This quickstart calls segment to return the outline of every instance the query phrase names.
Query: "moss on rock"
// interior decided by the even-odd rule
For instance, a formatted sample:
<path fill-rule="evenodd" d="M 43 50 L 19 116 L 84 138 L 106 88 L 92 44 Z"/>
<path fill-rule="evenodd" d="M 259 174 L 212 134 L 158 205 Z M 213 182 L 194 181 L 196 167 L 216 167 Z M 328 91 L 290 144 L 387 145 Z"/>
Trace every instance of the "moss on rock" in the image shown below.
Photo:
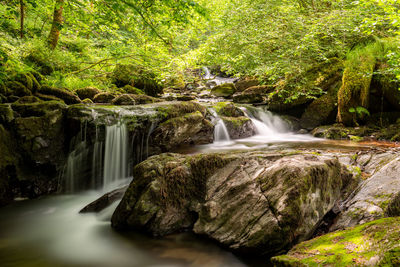
<path fill-rule="evenodd" d="M 227 83 L 219 85 L 218 85 L 212 88 L 211 93 L 212 94 L 218 97 L 222 97 L 227 98 L 231 97 L 236 91 L 235 85 L 232 83 Z"/>
<path fill-rule="evenodd" d="M 105 93 L 100 93 L 95 95 L 93 99 L 94 102 L 97 103 L 110 104 L 115 97 L 115 95 L 110 93 L 104 92 Z"/>
<path fill-rule="evenodd" d="M 47 95 L 51 95 L 61 99 L 67 104 L 69 105 L 72 104 L 76 104 L 81 103 L 81 101 L 78 96 L 71 92 L 67 89 L 61 89 L 52 87 L 45 85 L 40 88 L 39 93 Z"/>
<path fill-rule="evenodd" d="M 93 101 L 93 100 L 95 96 L 96 95 L 100 93 L 100 90 L 96 88 L 92 87 L 88 87 L 84 88 L 78 89 L 74 92 L 78 95 L 79 98 L 83 100 L 84 99 L 89 99 Z"/>
<path fill-rule="evenodd" d="M 21 83 L 17 81 L 10 81 L 6 83 L 6 87 L 8 88 L 8 94 L 11 95 L 22 97 L 23 96 L 28 96 L 32 95 L 32 92 Z"/>
<path fill-rule="evenodd" d="M 255 126 L 254 126 L 250 118 L 243 116 L 239 116 L 241 117 L 221 117 L 225 124 L 229 134 L 230 138 L 235 139 L 247 138 L 252 136 L 256 134 Z"/>
<path fill-rule="evenodd" d="M 272 258 L 272 263 L 276 266 L 374 266 L 398 266 L 399 259 L 400 229 L 400 217 L 395 218 L 388 218 L 382 219 L 342 231 L 334 232 L 299 244 L 292 249 L 287 255 L 279 256 Z"/>
<path fill-rule="evenodd" d="M 238 117 L 243 116 L 245 115 L 243 111 L 239 108 L 234 105 L 233 103 L 229 102 L 220 102 L 216 104 L 213 107 L 219 116 L 232 117 Z"/>
<path fill-rule="evenodd" d="M 266 86 L 254 86 L 247 89 L 240 93 L 234 95 L 233 100 L 237 103 L 245 103 L 249 104 L 256 103 L 265 103 L 268 97 L 268 94 L 274 90 L 273 86 L 264 85 Z"/>

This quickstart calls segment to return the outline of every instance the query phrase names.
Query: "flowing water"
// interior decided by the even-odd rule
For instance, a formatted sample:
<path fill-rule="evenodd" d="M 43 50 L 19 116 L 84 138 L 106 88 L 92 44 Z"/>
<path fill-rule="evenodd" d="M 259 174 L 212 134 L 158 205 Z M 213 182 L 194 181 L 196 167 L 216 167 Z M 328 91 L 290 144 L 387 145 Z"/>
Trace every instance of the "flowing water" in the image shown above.
<path fill-rule="evenodd" d="M 204 74 L 203 74 L 202 78 L 206 80 L 211 83 L 210 84 L 214 83 L 214 86 L 216 85 L 220 85 L 226 83 L 231 83 L 236 82 L 234 81 L 238 79 L 236 78 L 229 78 L 217 76 L 213 76 L 210 71 L 207 67 L 203 67 L 202 69 Z M 213 85 L 211 86 L 212 88 L 213 86 Z"/>
<path fill-rule="evenodd" d="M 128 149 L 135 138 L 129 138 L 125 124 L 119 122 L 105 127 L 105 137 L 101 138 L 97 127 L 95 140 L 86 140 L 86 125 L 82 125 L 81 134 L 76 138 L 66 166 L 65 175 L 67 192 L 80 192 L 79 194 L 54 196 L 42 199 L 17 202 L 0 210 L 0 258 L 1 266 L 244 266 L 249 265 L 236 256 L 210 242 L 188 233 L 170 236 L 162 239 L 154 239 L 135 233 L 127 233 L 119 234 L 110 227 L 110 217 L 117 204 L 117 202 L 99 214 L 79 214 L 80 210 L 87 204 L 101 196 L 105 189 L 117 188 L 120 184 L 129 183 L 128 155 L 137 153 Z M 256 149 L 267 150 L 285 148 L 325 148 L 338 147 L 342 149 L 355 150 L 362 149 L 363 145 L 349 142 L 327 141 L 309 136 L 291 133 L 285 121 L 270 113 L 259 109 L 243 110 L 254 124 L 257 134 L 251 138 L 231 140 L 222 119 L 214 111 L 210 110 L 214 117 L 215 131 L 215 140 L 213 144 L 195 147 L 184 152 L 191 153 Z M 141 141 L 140 150 L 147 152 L 150 135 L 156 125 L 151 124 L 147 132 L 138 137 Z M 84 177 L 88 177 L 89 182 L 83 187 L 77 182 Z M 85 188 L 104 189 L 100 191 L 83 192 Z M 262 266 L 259 262 L 256 266 Z"/>
<path fill-rule="evenodd" d="M 18 202 L 4 208 L 0 209 L 0 266 L 91 266 L 95 267 L 110 266 L 210 266 L 246 266 L 243 262 L 229 252 L 225 251 L 212 243 L 201 239 L 187 233 L 172 236 L 162 239 L 154 239 L 135 233 L 128 233 L 120 234 L 112 229 L 110 225 L 110 217 L 116 206 L 116 203 L 98 215 L 92 214 L 79 214 L 79 210 L 85 205 L 101 195 L 97 192 L 88 192 L 77 195 L 66 195 L 50 197 L 43 199 Z"/>

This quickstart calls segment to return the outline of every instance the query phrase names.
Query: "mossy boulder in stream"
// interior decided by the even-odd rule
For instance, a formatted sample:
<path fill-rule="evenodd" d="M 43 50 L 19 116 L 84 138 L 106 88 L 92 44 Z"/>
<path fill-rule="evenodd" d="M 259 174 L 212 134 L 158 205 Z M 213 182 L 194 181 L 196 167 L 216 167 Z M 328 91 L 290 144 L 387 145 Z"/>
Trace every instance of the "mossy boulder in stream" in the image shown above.
<path fill-rule="evenodd" d="M 183 145 L 195 145 L 212 143 L 213 139 L 213 134 L 214 126 L 204 116 L 199 110 L 195 112 L 186 114 L 183 116 L 172 118 L 162 123 L 158 126 L 154 132 L 153 137 L 154 143 L 159 144 L 163 152 L 164 151 L 170 151 L 173 149 Z"/>
<path fill-rule="evenodd" d="M 230 102 L 220 102 L 216 104 L 213 107 L 219 116 L 234 117 L 238 117 L 243 116 L 245 115 L 243 111 L 232 103 Z"/>
<path fill-rule="evenodd" d="M 232 83 L 227 83 L 219 85 L 218 85 L 212 88 L 211 93 L 212 94 L 217 97 L 221 97 L 228 98 L 232 96 L 236 91 L 235 85 Z"/>
<path fill-rule="evenodd" d="M 250 78 L 246 78 L 241 80 L 240 80 L 235 83 L 235 86 L 237 90 L 237 92 L 241 92 L 251 87 L 258 86 L 260 82 L 258 81 L 260 80 Z"/>
<path fill-rule="evenodd" d="M 318 155 L 299 155 L 271 152 L 251 152 L 235 153 L 203 154 L 189 156 L 174 154 L 164 154 L 152 157 L 136 166 L 134 170 L 134 179 L 112 217 L 112 227 L 119 229 L 133 229 L 145 231 L 153 235 L 160 236 L 192 228 L 195 233 L 206 236 L 229 248 L 245 253 L 273 254 L 289 248 L 297 242 L 309 238 L 322 218 L 343 196 L 353 178 L 337 159 Z"/>
<path fill-rule="evenodd" d="M 156 98 L 145 95 L 131 94 L 122 94 L 124 95 L 120 95 L 113 99 L 111 102 L 113 105 L 131 105 L 146 104 L 158 102 L 160 101 Z"/>
<path fill-rule="evenodd" d="M 230 138 L 235 139 L 247 138 L 252 136 L 256 134 L 256 130 L 254 125 L 252 121 L 247 117 L 242 116 L 238 117 L 221 117 L 221 118 L 224 122 L 230 137 Z"/>
<path fill-rule="evenodd" d="M 112 101 L 115 97 L 115 95 L 110 93 L 104 92 L 105 93 L 100 93 L 95 95 L 93 99 L 93 102 L 96 103 L 108 104 L 112 102 Z"/>
<path fill-rule="evenodd" d="M 328 234 L 299 244 L 291 250 L 288 254 L 272 258 L 272 263 L 276 266 L 294 267 L 305 266 L 400 266 L 400 217 L 395 218 L 386 218 L 367 223 L 353 228 Z"/>
<path fill-rule="evenodd" d="M 273 86 L 264 85 L 266 86 L 255 86 L 248 88 L 242 92 L 236 93 L 233 97 L 234 102 L 237 103 L 244 103 L 248 104 L 259 103 L 263 103 L 267 102 L 268 94 L 274 90 Z"/>

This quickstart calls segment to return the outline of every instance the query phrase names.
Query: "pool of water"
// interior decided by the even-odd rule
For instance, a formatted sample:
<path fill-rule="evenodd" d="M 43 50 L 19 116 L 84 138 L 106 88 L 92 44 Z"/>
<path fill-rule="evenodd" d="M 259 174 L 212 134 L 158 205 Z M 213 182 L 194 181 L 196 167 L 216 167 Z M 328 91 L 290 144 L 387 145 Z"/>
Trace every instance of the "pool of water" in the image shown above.
<path fill-rule="evenodd" d="M 117 203 L 99 214 L 79 214 L 80 209 L 100 196 L 100 192 L 88 192 L 77 195 L 71 195 L 53 196 L 37 200 L 21 201 L 0 209 L 0 266 L 246 266 L 247 264 L 231 253 L 219 247 L 212 242 L 197 237 L 190 233 L 172 235 L 162 239 L 155 239 L 136 233 L 125 233 L 121 234 L 113 230 L 110 225 L 110 218 Z"/>

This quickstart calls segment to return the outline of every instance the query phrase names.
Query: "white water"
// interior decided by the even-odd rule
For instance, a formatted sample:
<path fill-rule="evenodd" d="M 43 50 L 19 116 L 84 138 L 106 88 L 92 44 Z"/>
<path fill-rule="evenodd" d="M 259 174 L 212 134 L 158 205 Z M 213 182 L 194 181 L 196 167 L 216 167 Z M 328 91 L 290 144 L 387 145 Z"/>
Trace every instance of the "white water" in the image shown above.
<path fill-rule="evenodd" d="M 213 117 L 213 122 L 215 126 L 214 129 L 214 144 L 224 144 L 229 143 L 230 139 L 229 133 L 225 124 L 223 120 L 219 117 L 217 113 L 214 109 L 210 108 L 209 110 Z"/>
<path fill-rule="evenodd" d="M 246 116 L 250 118 L 256 130 L 256 135 L 248 138 L 238 139 L 233 140 L 224 138 L 216 138 L 216 136 L 221 134 L 223 126 L 219 125 L 220 121 L 214 122 L 215 126 L 214 133 L 215 139 L 213 144 L 199 146 L 196 148 L 197 152 L 213 152 L 223 150 L 240 150 L 257 149 L 276 148 L 277 145 L 287 143 L 300 143 L 311 142 L 320 140 L 309 135 L 297 134 L 290 131 L 287 123 L 278 116 L 273 114 L 270 112 L 259 109 L 254 109 L 252 114 L 246 108 L 242 108 Z M 209 109 L 215 118 L 219 118 L 215 111 Z M 225 132 L 229 136 L 228 131 Z"/>
<path fill-rule="evenodd" d="M 228 78 L 216 76 L 213 76 L 210 71 L 207 67 L 203 67 L 202 69 L 204 73 L 202 77 L 203 77 L 203 79 L 207 80 L 210 82 L 215 82 L 215 85 L 220 85 L 226 83 L 232 83 L 238 78 Z M 212 85 L 211 87 L 213 87 Z"/>
<path fill-rule="evenodd" d="M 104 164 L 103 187 L 104 190 L 110 189 L 111 191 L 110 185 L 118 181 L 118 180 L 122 180 L 128 177 L 128 133 L 126 125 L 120 122 L 116 124 L 111 126 L 106 126 L 106 138 L 105 145 Z"/>

